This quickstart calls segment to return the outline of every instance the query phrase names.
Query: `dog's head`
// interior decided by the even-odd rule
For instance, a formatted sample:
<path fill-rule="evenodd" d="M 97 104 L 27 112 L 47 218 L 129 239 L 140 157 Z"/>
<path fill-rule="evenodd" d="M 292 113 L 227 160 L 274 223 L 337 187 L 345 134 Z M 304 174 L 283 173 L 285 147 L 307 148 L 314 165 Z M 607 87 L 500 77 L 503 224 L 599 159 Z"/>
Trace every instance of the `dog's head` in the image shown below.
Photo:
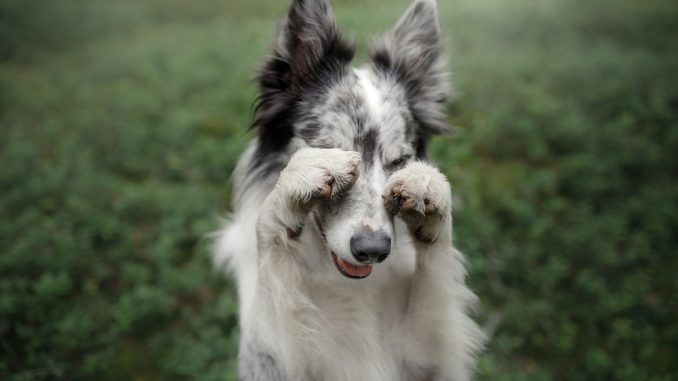
<path fill-rule="evenodd" d="M 361 152 L 362 160 L 359 179 L 350 191 L 338 202 L 328 204 L 314 212 L 312 217 L 318 225 L 341 273 L 349 277 L 360 278 L 369 275 L 372 264 L 383 261 L 390 253 L 393 234 L 393 221 L 384 209 L 381 196 L 388 176 L 412 160 L 424 158 L 427 138 L 446 129 L 444 111 L 448 85 L 441 45 L 436 6 L 434 0 L 417 0 L 406 12 L 391 31 L 371 48 L 371 62 L 357 70 L 351 67 L 354 47 L 340 36 L 330 7 L 326 0 L 294 0 L 288 15 L 281 24 L 272 57 L 266 62 L 259 78 L 261 94 L 257 104 L 255 124 L 259 133 L 255 164 L 262 168 L 279 165 L 274 158 L 287 157 L 301 147 L 337 148 Z"/>

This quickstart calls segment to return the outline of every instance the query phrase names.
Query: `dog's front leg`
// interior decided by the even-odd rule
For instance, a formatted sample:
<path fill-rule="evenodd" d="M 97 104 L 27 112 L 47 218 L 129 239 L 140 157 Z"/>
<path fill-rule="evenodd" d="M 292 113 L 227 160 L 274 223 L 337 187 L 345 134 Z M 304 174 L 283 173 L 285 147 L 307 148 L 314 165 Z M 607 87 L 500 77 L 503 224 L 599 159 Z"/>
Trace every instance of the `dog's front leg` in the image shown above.
<path fill-rule="evenodd" d="M 243 332 L 241 344 L 241 378 L 248 380 L 263 380 L 267 377 L 276 380 L 304 380 L 308 378 L 307 374 L 311 356 L 321 352 L 309 332 L 319 331 L 317 311 L 308 297 L 302 278 L 300 259 L 304 252 L 299 236 L 303 229 L 308 214 L 316 204 L 336 200 L 354 184 L 359 173 L 360 157 L 359 153 L 332 149 L 304 148 L 295 153 L 281 173 L 276 185 L 263 203 L 256 227 L 258 254 L 258 278 L 251 314 L 258 321 L 249 323 L 247 332 Z M 257 369 L 267 369 L 263 373 Z"/>
<path fill-rule="evenodd" d="M 417 259 L 408 313 L 409 324 L 428 352 L 435 381 L 465 381 L 470 379 L 475 354 L 482 343 L 482 333 L 466 313 L 477 297 L 465 286 L 465 272 L 462 254 L 452 246 L 452 200 L 450 186 L 446 178 L 438 169 L 421 162 L 415 162 L 396 172 L 389 179 L 383 196 L 386 209 L 406 222 L 415 244 Z"/>
<path fill-rule="evenodd" d="M 299 294 L 295 287 L 299 285 L 301 280 L 297 262 L 301 247 L 297 237 L 304 227 L 304 223 L 310 210 L 318 203 L 336 200 L 354 184 L 359 174 L 360 155 L 356 152 L 330 149 L 304 148 L 295 153 L 281 173 L 275 187 L 265 200 L 256 226 L 257 236 L 260 284 L 276 304 L 288 309 L 287 304 L 298 300 L 292 297 Z"/>

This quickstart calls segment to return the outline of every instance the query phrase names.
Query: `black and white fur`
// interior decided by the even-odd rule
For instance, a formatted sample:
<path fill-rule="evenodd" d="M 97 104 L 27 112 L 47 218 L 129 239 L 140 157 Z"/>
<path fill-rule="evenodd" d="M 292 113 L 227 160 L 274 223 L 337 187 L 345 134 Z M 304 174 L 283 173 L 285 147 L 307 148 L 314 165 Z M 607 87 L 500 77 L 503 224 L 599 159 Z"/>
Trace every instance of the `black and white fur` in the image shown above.
<path fill-rule="evenodd" d="M 448 86 L 435 1 L 416 0 L 388 35 L 372 47 L 370 64 L 352 69 L 353 46 L 340 37 L 327 0 L 294 0 L 287 17 L 281 25 L 274 50 L 259 76 L 261 94 L 256 107 L 257 138 L 250 143 L 235 171 L 234 215 L 219 237 L 215 257 L 218 264 L 227 263 L 236 275 L 239 293 L 241 338 L 238 369 L 241 380 L 327 380 L 331 381 L 470 380 L 483 335 L 467 313 L 477 297 L 466 287 L 463 256 L 452 246 L 451 192 L 446 177 L 424 160 L 426 139 L 446 129 L 444 112 Z"/>

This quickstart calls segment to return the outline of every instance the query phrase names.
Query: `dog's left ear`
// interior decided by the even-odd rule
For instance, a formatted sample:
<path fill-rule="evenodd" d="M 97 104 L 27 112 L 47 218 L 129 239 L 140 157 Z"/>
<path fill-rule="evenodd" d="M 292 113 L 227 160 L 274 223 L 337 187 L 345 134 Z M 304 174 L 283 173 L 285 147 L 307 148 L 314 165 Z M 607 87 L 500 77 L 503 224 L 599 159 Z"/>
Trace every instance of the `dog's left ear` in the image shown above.
<path fill-rule="evenodd" d="M 449 92 L 449 75 L 447 71 L 445 58 L 443 54 L 440 29 L 438 22 L 436 0 L 416 0 L 405 13 L 390 32 L 373 46 L 371 50 L 371 55 L 375 68 L 380 72 L 394 77 L 404 84 L 413 116 L 417 120 L 424 135 L 436 134 L 447 130 L 445 106 Z"/>

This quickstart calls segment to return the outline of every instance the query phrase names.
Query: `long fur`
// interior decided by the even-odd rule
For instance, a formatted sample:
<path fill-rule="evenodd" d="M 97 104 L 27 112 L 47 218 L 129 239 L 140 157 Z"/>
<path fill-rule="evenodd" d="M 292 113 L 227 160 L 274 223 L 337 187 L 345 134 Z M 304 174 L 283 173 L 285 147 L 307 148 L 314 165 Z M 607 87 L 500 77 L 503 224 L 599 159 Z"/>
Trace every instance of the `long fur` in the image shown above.
<path fill-rule="evenodd" d="M 434 0 L 416 0 L 392 30 L 373 46 L 370 64 L 357 69 L 350 68 L 354 47 L 340 36 L 327 0 L 295 0 L 279 29 L 272 56 L 265 62 L 259 77 L 260 92 L 254 125 L 259 133 L 243 153 L 235 172 L 234 212 L 217 241 L 214 260 L 218 266 L 226 265 L 236 277 L 239 295 L 241 339 L 239 357 L 240 380 L 389 380 L 470 380 L 476 357 L 484 336 L 468 315 L 477 298 L 465 285 L 464 257 L 452 246 L 451 189 L 444 175 L 425 161 L 426 139 L 445 129 L 444 105 L 449 91 Z"/>

